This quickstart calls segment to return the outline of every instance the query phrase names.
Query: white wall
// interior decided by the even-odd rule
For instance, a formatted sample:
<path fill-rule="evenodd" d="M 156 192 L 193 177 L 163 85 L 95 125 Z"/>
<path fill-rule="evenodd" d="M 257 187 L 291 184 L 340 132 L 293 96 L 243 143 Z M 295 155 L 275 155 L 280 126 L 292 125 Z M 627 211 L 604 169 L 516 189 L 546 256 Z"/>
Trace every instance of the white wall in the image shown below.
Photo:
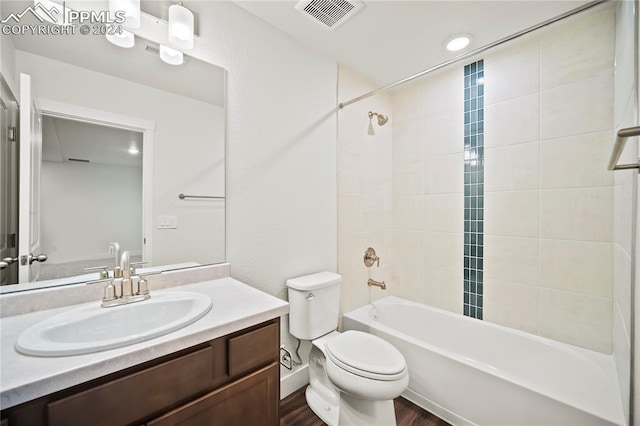
<path fill-rule="evenodd" d="M 41 232 L 43 244 L 42 251 L 48 255 L 48 263 L 60 263 L 109 257 L 108 248 L 110 242 L 117 241 L 129 251 L 140 253 L 142 246 L 142 168 L 66 162 L 55 162 L 43 161 L 41 179 Z"/>
<path fill-rule="evenodd" d="M 335 62 L 316 53 L 230 2 L 211 2 L 205 13 L 199 14 L 199 20 L 208 24 L 201 26 L 202 58 L 228 69 L 227 174 L 227 258 L 231 263 L 232 276 L 280 298 L 287 299 L 285 284 L 288 278 L 324 270 L 337 271 L 336 143 L 336 104 L 337 66 Z M 296 347 L 286 332 L 288 325 L 285 318 L 283 341 L 289 348 Z"/>
<path fill-rule="evenodd" d="M 153 223 L 153 263 L 158 265 L 188 261 L 206 263 L 225 261 L 224 210 L 222 201 L 180 201 L 177 197 L 178 193 L 212 195 L 224 195 L 224 110 L 218 106 L 202 102 L 18 50 L 16 54 L 16 71 L 31 74 L 35 96 L 101 110 L 114 112 L 155 122 L 154 143 L 154 186 L 153 191 L 154 219 L 161 215 L 176 215 L 178 220 L 178 230 L 158 230 Z M 105 199 L 109 204 L 117 200 Z"/>

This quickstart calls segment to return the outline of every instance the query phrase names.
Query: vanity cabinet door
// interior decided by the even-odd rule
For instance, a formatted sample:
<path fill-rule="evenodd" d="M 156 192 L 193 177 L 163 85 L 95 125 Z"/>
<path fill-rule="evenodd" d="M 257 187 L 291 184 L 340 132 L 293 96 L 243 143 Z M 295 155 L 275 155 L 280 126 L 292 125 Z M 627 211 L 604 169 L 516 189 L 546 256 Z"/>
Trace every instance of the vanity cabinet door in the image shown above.
<path fill-rule="evenodd" d="M 218 425 L 223 426 L 232 425 L 277 426 L 279 422 L 279 367 L 277 362 L 272 364 L 208 394 L 164 415 L 148 423 L 147 426 L 211 426 Z"/>

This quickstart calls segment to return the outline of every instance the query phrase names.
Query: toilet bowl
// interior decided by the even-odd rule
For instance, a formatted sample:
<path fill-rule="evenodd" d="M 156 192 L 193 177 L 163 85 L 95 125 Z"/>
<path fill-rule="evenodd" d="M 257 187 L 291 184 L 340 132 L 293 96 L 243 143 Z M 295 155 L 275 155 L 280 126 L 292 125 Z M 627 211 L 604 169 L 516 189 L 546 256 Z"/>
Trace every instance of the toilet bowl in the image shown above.
<path fill-rule="evenodd" d="M 370 426 L 387 426 L 396 424 L 393 400 L 408 387 L 409 375 L 405 359 L 397 349 L 380 337 L 358 331 L 337 332 L 339 299 L 341 276 L 329 271 L 287 280 L 290 309 L 289 320 L 290 332 L 295 338 L 313 341 L 309 357 L 309 368 L 310 382 L 305 394 L 308 405 L 324 422 L 331 426 L 365 425 Z"/>
<path fill-rule="evenodd" d="M 313 348 L 310 354 L 310 383 L 306 391 L 306 398 L 309 405 L 316 414 L 329 425 L 396 425 L 393 399 L 399 396 L 408 386 L 409 377 L 406 362 L 398 350 L 390 344 L 377 336 L 357 331 L 347 331 L 343 333 L 334 332 L 313 341 Z"/>
<path fill-rule="evenodd" d="M 366 333 L 349 330 L 327 341 L 327 373 L 330 380 L 341 390 L 359 398 L 372 400 L 393 399 L 406 389 L 408 382 L 408 372 L 405 359 L 398 350 L 389 343 L 379 337 Z"/>

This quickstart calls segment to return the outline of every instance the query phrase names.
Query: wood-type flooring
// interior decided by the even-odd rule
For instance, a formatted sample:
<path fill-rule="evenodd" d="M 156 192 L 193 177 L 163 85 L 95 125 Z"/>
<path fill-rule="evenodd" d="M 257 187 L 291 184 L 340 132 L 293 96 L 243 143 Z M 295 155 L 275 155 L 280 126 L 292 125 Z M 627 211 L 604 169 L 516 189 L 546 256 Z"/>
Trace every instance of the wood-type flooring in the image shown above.
<path fill-rule="evenodd" d="M 306 403 L 304 391 L 305 387 L 290 395 L 280 402 L 280 426 L 323 426 L 324 422 L 318 417 L 313 412 Z M 448 423 L 401 397 L 394 399 L 396 418 L 398 426 L 450 426 Z"/>

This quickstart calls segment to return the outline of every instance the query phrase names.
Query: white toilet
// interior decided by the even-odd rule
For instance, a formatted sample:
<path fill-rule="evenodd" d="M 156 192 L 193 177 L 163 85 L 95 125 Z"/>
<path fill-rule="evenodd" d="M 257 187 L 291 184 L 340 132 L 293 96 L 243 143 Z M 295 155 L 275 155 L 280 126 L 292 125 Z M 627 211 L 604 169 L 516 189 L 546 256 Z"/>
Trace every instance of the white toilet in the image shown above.
<path fill-rule="evenodd" d="M 289 321 L 291 334 L 300 340 L 312 340 L 312 347 L 309 357 L 310 383 L 306 390 L 306 400 L 311 409 L 329 426 L 363 425 L 395 425 L 396 421 L 393 400 L 407 388 L 409 379 L 406 361 L 400 352 L 388 342 L 374 335 L 357 331 L 337 332 L 341 276 L 329 271 L 287 280 L 290 308 Z"/>

